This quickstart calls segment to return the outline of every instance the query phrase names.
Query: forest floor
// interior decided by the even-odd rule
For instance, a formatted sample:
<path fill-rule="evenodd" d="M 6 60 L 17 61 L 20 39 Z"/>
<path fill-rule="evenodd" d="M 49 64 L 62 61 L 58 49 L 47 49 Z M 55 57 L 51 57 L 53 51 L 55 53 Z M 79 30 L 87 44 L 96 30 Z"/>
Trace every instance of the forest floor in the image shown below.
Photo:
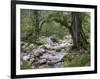
<path fill-rule="evenodd" d="M 78 50 L 72 49 L 73 43 L 73 42 L 70 35 L 68 35 L 66 39 L 62 40 L 58 40 L 60 41 L 56 43 L 52 42 L 49 38 L 49 42 L 44 43 L 46 44 L 38 45 L 39 46 L 32 44 L 31 43 L 28 47 L 27 45 L 28 44 L 24 42 L 24 45 L 21 46 L 21 69 L 32 69 L 47 68 L 54 68 L 69 67 L 84 66 L 89 66 L 90 64 L 90 54 L 88 53 L 89 52 L 82 49 L 77 51 Z M 84 52 L 86 53 L 82 53 L 82 52 Z M 80 50 L 81 52 L 80 54 Z"/>

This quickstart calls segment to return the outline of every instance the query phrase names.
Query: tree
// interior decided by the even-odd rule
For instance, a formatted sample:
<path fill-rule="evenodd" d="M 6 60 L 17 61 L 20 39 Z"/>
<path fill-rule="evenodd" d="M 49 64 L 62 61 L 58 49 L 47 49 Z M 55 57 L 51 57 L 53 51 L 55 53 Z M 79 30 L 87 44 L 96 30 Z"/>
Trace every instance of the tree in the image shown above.
<path fill-rule="evenodd" d="M 44 13 L 43 12 L 45 11 L 37 10 L 33 10 L 29 9 L 29 10 L 26 9 L 22 9 L 21 12 L 21 32 L 22 30 L 21 34 L 22 32 L 21 37 L 23 42 L 23 40 L 29 43 L 28 45 L 31 43 L 36 43 L 36 39 L 37 41 L 39 36 L 40 36 L 42 27 L 44 22 L 45 22 L 45 16 L 43 15 Z"/>
<path fill-rule="evenodd" d="M 80 12 L 72 12 L 72 26 L 71 24 L 72 28 L 72 36 L 75 48 L 79 49 L 80 48 L 85 48 L 85 50 L 87 46 L 85 46 L 89 44 L 87 41 L 86 36 L 83 30 L 82 25 L 82 19 L 83 19 Z"/>
<path fill-rule="evenodd" d="M 82 25 L 82 20 L 79 12 L 73 12 L 71 13 L 72 17 L 72 21 L 71 28 L 71 33 L 74 45 L 75 48 L 79 49 L 80 48 L 82 43 L 81 39 L 81 35 Z"/>
<path fill-rule="evenodd" d="M 86 36 L 83 30 L 82 24 L 83 18 L 84 17 L 80 15 L 83 13 L 77 12 L 70 12 L 68 13 L 67 11 L 67 16 L 64 11 L 64 13 L 62 12 L 63 13 L 58 13 L 56 12 L 57 15 L 55 17 L 55 14 L 52 14 L 53 18 L 54 21 L 59 23 L 63 26 L 67 28 L 65 29 L 68 29 L 70 34 L 71 34 L 73 41 L 74 45 L 72 46 L 77 49 L 84 48 L 86 49 L 86 47 L 89 43 L 87 41 Z M 69 17 L 71 17 L 70 21 L 69 18 Z"/>

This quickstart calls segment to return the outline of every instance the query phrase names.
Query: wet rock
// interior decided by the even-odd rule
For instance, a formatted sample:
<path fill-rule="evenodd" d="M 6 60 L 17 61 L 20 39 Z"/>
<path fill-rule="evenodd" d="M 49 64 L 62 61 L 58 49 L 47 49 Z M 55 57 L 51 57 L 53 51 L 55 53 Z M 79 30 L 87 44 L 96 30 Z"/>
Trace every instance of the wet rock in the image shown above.
<path fill-rule="evenodd" d="M 30 64 L 34 62 L 35 60 L 35 58 L 30 58 L 29 63 L 30 61 Z"/>
<path fill-rule="evenodd" d="M 50 54 L 55 55 L 55 52 L 57 51 L 52 50 L 48 50 L 47 53 Z"/>
<path fill-rule="evenodd" d="M 26 61 L 30 59 L 30 55 L 25 55 L 27 56 L 23 56 L 22 59 L 22 60 Z"/>
<path fill-rule="evenodd" d="M 34 56 L 41 56 L 45 51 L 45 50 L 41 48 L 36 48 L 38 49 L 33 49 L 33 52 Z"/>
<path fill-rule="evenodd" d="M 47 62 L 46 59 L 42 59 L 38 61 L 39 64 L 42 65 L 40 64 L 45 64 Z"/>
<path fill-rule="evenodd" d="M 53 64 L 49 64 L 49 68 L 58 68 L 62 67 L 62 62 L 60 62 Z"/>
<path fill-rule="evenodd" d="M 49 68 L 47 64 L 46 64 L 39 66 L 39 69 L 45 68 Z"/>
<path fill-rule="evenodd" d="M 61 40 L 58 42 L 53 42 L 55 41 L 50 38 L 52 37 L 47 37 L 46 42 L 48 43 L 38 46 L 40 47 L 33 48 L 33 50 L 31 52 L 27 53 L 21 52 L 21 59 L 25 61 L 27 61 L 33 66 L 31 68 L 37 69 L 38 68 L 55 68 L 63 66 L 62 65 L 62 61 L 65 55 L 65 51 L 68 51 L 73 44 L 72 40 L 70 36 L 69 35 L 66 39 L 62 40 Z M 33 46 L 32 44 L 30 47 Z"/>
<path fill-rule="evenodd" d="M 59 62 L 53 65 L 55 66 L 54 67 L 56 68 L 60 67 L 58 68 L 62 67 L 62 62 Z"/>
<path fill-rule="evenodd" d="M 50 55 L 51 54 L 46 53 L 44 54 L 41 56 L 40 55 L 40 59 L 48 59 Z"/>
<path fill-rule="evenodd" d="M 50 37 L 46 37 L 48 38 L 45 38 L 45 44 L 53 44 L 53 43 Z"/>
<path fill-rule="evenodd" d="M 49 56 L 48 61 L 49 59 L 48 64 L 54 64 L 59 62 L 62 61 L 62 60 L 64 56 L 64 54 L 60 53 L 58 53 L 54 56 Z"/>

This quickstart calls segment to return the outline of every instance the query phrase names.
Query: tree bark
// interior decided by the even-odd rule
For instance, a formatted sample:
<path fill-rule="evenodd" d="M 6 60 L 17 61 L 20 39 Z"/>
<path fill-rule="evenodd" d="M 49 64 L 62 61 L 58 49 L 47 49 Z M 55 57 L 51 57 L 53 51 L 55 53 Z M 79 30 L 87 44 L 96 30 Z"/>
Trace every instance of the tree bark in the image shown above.
<path fill-rule="evenodd" d="M 86 48 L 86 44 L 88 44 L 86 37 L 84 31 L 83 33 L 82 22 L 81 13 L 77 12 L 72 12 L 71 16 L 72 14 L 72 20 L 71 29 L 71 33 L 74 45 L 74 47 L 78 49 L 82 48 Z"/>
<path fill-rule="evenodd" d="M 72 31 L 71 35 L 72 33 L 72 37 L 74 45 L 75 48 L 79 49 L 80 45 L 80 41 L 81 27 L 81 22 L 80 13 L 76 12 L 72 12 L 71 16 L 72 14 L 72 24 L 71 29 L 72 27 Z"/>
<path fill-rule="evenodd" d="M 37 10 L 35 12 L 34 10 L 35 20 L 35 38 L 37 41 L 37 37 L 38 38 L 40 33 L 39 24 L 39 14 Z"/>
<path fill-rule="evenodd" d="M 71 21 L 71 25 L 68 25 L 69 22 L 66 20 L 68 19 L 66 16 L 67 19 L 62 19 L 64 20 L 55 18 L 54 21 L 61 24 L 63 26 L 68 29 L 70 34 L 71 34 L 73 42 L 74 47 L 73 45 L 73 47 L 78 49 L 83 48 L 88 49 L 86 48 L 87 46 L 86 45 L 90 44 L 88 43 L 84 32 L 82 26 L 82 21 L 83 17 L 82 19 L 81 14 L 80 12 L 71 12 L 71 14 L 70 14 L 72 18 Z M 63 18 L 65 18 L 64 16 Z M 62 17 L 62 16 L 61 15 L 61 17 Z"/>

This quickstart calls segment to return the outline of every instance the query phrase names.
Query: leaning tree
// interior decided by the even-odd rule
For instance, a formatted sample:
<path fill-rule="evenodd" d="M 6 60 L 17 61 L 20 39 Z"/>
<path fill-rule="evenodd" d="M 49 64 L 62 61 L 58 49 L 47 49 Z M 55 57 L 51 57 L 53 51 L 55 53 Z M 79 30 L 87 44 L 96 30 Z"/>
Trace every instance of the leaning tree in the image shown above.
<path fill-rule="evenodd" d="M 87 45 L 89 44 L 86 37 L 85 33 L 84 33 L 82 25 L 84 16 L 83 17 L 81 12 L 55 12 L 51 14 L 50 14 L 49 18 L 50 20 L 50 16 L 52 20 L 58 23 L 59 23 L 67 29 L 68 29 L 70 34 L 71 34 L 74 46 L 73 44 L 73 47 L 77 49 L 84 48 L 86 49 Z"/>

